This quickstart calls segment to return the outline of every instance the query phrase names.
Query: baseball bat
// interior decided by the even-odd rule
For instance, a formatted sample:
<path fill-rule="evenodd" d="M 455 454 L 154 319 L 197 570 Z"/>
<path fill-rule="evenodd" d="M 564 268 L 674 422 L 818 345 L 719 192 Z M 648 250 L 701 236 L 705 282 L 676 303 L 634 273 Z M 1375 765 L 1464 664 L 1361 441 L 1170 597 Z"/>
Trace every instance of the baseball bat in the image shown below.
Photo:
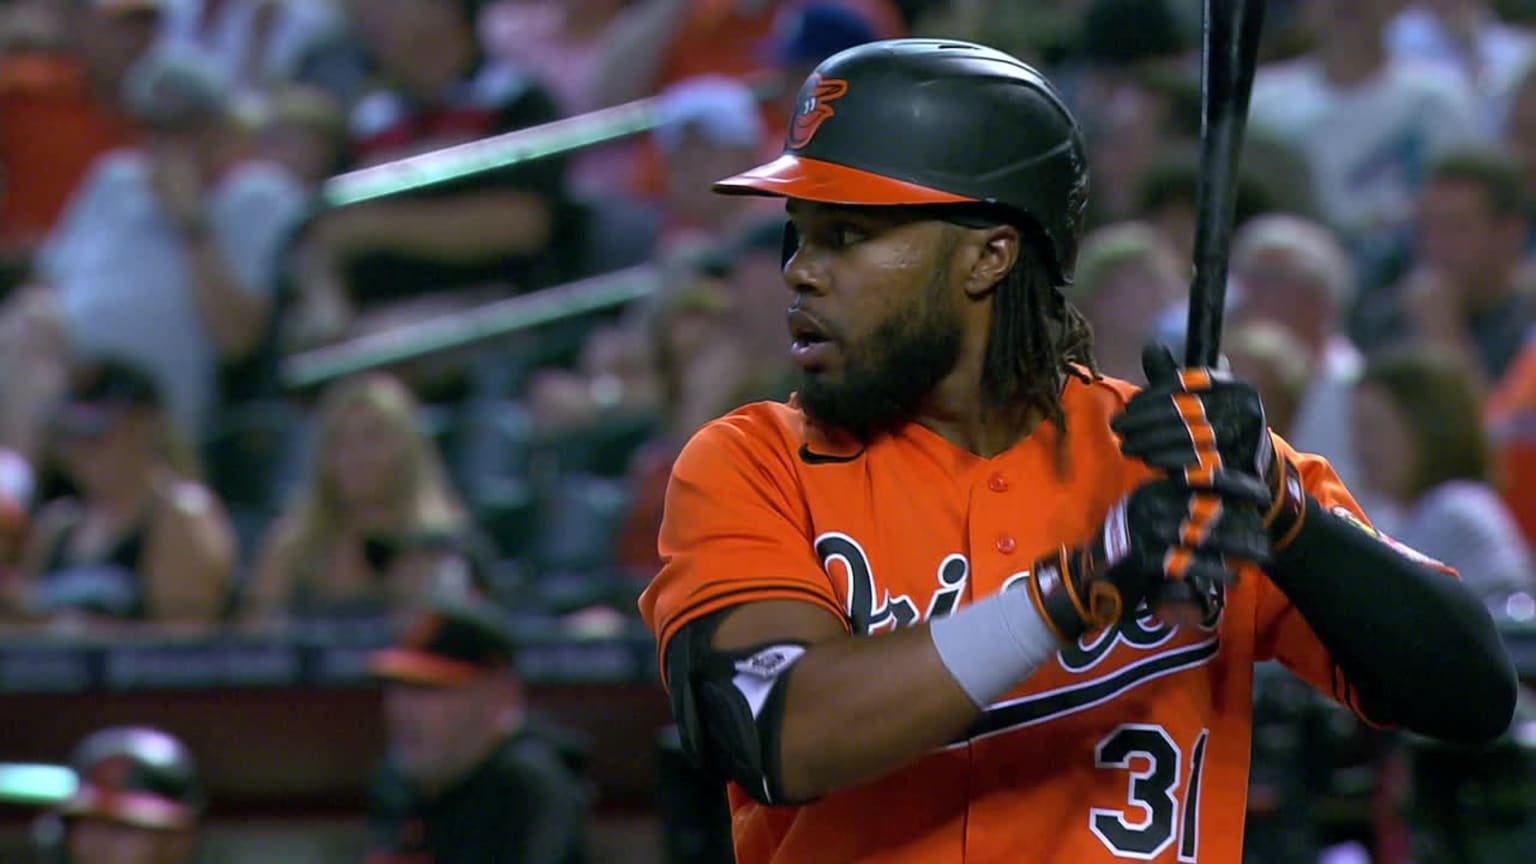
<path fill-rule="evenodd" d="M 1185 351 L 1187 367 L 1214 367 L 1218 364 L 1234 214 L 1238 170 L 1264 13 L 1264 0 L 1204 0 L 1202 55 L 1201 105 L 1202 109 L 1200 174 L 1198 179 L 1193 281 L 1191 285 Z"/>

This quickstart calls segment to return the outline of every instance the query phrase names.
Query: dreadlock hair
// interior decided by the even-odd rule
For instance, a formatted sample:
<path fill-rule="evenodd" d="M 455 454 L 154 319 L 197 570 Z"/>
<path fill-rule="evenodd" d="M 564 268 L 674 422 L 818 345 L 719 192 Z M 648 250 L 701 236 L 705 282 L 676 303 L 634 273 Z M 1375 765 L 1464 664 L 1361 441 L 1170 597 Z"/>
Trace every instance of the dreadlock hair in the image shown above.
<path fill-rule="evenodd" d="M 1070 375 L 1089 382 L 1098 376 L 1090 325 L 1053 282 L 1041 256 L 1029 248 L 994 290 L 994 314 L 982 379 L 985 396 L 997 409 L 1020 402 L 1052 421 L 1064 437 L 1067 424 L 1060 400 L 1062 375 Z"/>
<path fill-rule="evenodd" d="M 1000 409 L 1019 404 L 1051 421 L 1058 429 L 1057 463 L 1064 465 L 1067 423 L 1060 396 L 1064 376 L 1069 375 L 1088 382 L 1100 376 L 1093 354 L 1093 336 L 1089 323 L 1065 296 L 1047 266 L 1050 244 L 1042 230 L 1034 223 L 993 205 L 943 205 L 935 216 L 963 228 L 987 228 L 1010 223 L 1020 232 L 1021 248 L 1014 266 L 993 289 L 993 322 L 981 379 L 989 408 Z"/>

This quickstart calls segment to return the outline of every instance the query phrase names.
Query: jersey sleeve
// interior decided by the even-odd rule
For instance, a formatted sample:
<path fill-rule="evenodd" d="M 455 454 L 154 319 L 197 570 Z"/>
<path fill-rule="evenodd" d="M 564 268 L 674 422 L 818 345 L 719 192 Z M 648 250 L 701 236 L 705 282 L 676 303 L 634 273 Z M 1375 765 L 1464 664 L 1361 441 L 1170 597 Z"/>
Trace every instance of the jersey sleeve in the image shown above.
<path fill-rule="evenodd" d="M 1297 676 L 1349 708 L 1367 724 L 1380 727 L 1360 707 L 1353 687 L 1309 625 L 1283 592 L 1266 576 L 1258 574 L 1261 580 L 1256 612 L 1255 661 L 1278 660 Z M 1460 578 L 1455 571 L 1377 532 L 1362 509 L 1325 459 L 1318 455 L 1298 453 L 1276 435 L 1276 447 L 1296 465 L 1308 493 L 1324 508 L 1346 519 L 1407 555 L 1445 573 L 1448 578 Z"/>
<path fill-rule="evenodd" d="M 705 426 L 690 440 L 677 459 L 667 489 L 658 545 L 663 567 L 639 599 L 642 617 L 655 635 L 663 661 L 669 640 L 683 625 L 702 616 L 736 604 L 769 600 L 796 600 L 819 605 L 845 621 L 847 615 L 814 552 L 809 517 L 785 443 L 774 438 L 778 430 L 748 414 L 739 413 Z"/>

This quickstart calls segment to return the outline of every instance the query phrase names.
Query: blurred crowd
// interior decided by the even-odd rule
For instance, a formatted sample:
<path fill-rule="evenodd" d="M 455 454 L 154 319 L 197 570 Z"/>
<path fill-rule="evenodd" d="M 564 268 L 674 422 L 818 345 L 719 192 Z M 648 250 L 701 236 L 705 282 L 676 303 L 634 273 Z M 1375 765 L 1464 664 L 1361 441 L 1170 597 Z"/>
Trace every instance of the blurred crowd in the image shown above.
<path fill-rule="evenodd" d="M 225 631 L 279 632 L 299 621 L 412 616 L 445 592 L 469 592 L 503 608 L 549 613 L 590 634 L 623 629 L 656 562 L 655 537 L 670 462 L 694 428 L 734 406 L 791 392 L 780 281 L 782 208 L 769 201 L 711 195 L 709 183 L 778 152 L 800 83 L 819 60 L 854 44 L 908 34 L 980 40 L 1037 64 L 1059 83 L 1084 127 L 1092 161 L 1089 226 L 1069 296 L 1092 322 L 1101 369 L 1136 382 L 1145 340 L 1181 344 L 1198 201 L 1200 0 L 5 0 L 0 3 L 0 602 L 0 629 L 23 637 Z M 1457 567 L 1493 608 L 1530 616 L 1536 573 L 1536 5 L 1524 0 L 1270 0 L 1238 186 L 1225 338 L 1227 363 L 1261 388 L 1272 426 L 1300 449 L 1326 455 L 1384 533 Z M 652 281 L 649 296 L 457 352 L 436 352 L 296 390 L 284 384 L 283 358 L 560 285 L 632 270 Z M 348 170 L 651 98 L 654 127 L 574 150 L 339 208 L 325 200 L 326 180 Z M 1379 861 L 1395 842 L 1380 818 L 1360 816 Z M 1391 751 L 1352 739 L 1353 755 L 1381 770 Z M 1375 800 L 1392 772 L 1376 770 L 1355 800 Z M 1286 782 L 1337 786 L 1340 771 Z"/>

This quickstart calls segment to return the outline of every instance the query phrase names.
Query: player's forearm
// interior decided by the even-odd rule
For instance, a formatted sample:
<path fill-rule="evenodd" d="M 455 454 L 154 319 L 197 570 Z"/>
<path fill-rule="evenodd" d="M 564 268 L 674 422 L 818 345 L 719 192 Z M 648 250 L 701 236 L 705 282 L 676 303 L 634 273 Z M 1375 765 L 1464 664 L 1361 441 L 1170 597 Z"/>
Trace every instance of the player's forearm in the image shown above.
<path fill-rule="evenodd" d="M 1304 524 L 1296 540 L 1278 555 L 1270 570 L 1273 579 L 1307 621 L 1358 694 L 1361 707 L 1373 719 L 1446 740 L 1476 742 L 1498 736 L 1510 722 L 1516 695 L 1515 672 L 1488 613 L 1471 593 L 1450 576 L 1415 561 L 1330 513 L 1311 499 Z"/>
<path fill-rule="evenodd" d="M 980 710 L 1027 678 L 1059 650 L 1062 625 L 1049 623 L 1031 590 L 1017 590 L 996 594 L 912 629 L 877 637 L 836 639 L 818 643 L 791 673 L 783 730 L 780 769 L 787 796 L 794 800 L 875 778 L 957 738 L 972 724 Z M 851 746 L 846 733 L 856 734 L 857 746 Z M 1077 633 L 1083 625 L 1076 621 L 1068 625 Z"/>
<path fill-rule="evenodd" d="M 781 773 L 785 795 L 793 800 L 811 799 L 847 786 L 877 778 L 956 738 L 972 724 L 980 710 L 942 663 L 926 625 L 871 637 L 850 637 L 817 644 L 796 665 L 790 678 L 781 738 Z"/>

